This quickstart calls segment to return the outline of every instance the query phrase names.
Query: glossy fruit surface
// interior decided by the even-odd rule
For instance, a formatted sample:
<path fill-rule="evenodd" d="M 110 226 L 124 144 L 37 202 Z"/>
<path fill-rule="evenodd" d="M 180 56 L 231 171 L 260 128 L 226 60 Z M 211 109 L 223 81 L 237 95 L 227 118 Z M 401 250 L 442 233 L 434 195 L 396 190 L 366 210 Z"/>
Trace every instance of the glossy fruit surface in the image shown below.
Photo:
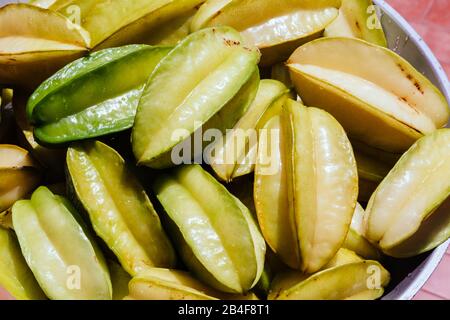
<path fill-rule="evenodd" d="M 175 255 L 171 245 L 161 225 L 159 218 L 142 186 L 126 164 L 122 157 L 113 149 L 98 141 L 90 141 L 70 147 L 67 153 L 67 165 L 71 190 L 88 214 L 95 231 L 105 242 L 110 249 L 115 253 L 125 270 L 133 276 L 149 267 L 170 267 L 175 265 Z"/>

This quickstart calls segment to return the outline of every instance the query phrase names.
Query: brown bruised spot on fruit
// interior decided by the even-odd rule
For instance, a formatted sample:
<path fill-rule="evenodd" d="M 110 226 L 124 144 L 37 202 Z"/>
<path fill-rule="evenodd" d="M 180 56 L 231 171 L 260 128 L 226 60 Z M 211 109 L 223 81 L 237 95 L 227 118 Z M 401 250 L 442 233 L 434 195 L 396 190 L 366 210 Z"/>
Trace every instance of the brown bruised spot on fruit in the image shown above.
<path fill-rule="evenodd" d="M 425 93 L 421 85 L 420 84 L 410 73 L 406 72 L 405 68 L 399 63 L 397 63 L 397 65 L 404 74 L 406 75 L 407 79 L 411 81 L 419 92 L 423 95 L 425 94 Z"/>
<path fill-rule="evenodd" d="M 222 12 L 222 10 L 217 11 L 212 17 L 211 20 L 215 18 L 221 14 Z"/>
<path fill-rule="evenodd" d="M 224 40 L 225 44 L 231 47 L 232 46 L 237 46 L 241 44 L 241 42 L 239 41 L 227 39 L 224 38 Z"/>
<path fill-rule="evenodd" d="M 398 97 L 398 99 L 406 103 L 418 114 L 420 114 L 419 110 L 417 110 L 416 105 L 409 101 L 407 97 Z"/>
<path fill-rule="evenodd" d="M 419 84 L 416 80 L 414 84 L 415 86 L 422 95 L 424 94 L 424 92 L 420 84 Z"/>

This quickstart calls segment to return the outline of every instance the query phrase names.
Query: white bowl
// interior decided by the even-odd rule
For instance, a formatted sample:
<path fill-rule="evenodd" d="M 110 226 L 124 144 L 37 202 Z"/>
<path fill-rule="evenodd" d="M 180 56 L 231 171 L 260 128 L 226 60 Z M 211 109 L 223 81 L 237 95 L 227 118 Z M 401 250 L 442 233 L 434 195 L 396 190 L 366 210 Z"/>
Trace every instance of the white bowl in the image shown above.
<path fill-rule="evenodd" d="M 434 83 L 443 93 L 450 104 L 450 88 L 449 81 L 445 72 L 437 59 L 425 42 L 403 17 L 383 0 L 373 0 L 378 6 L 380 18 L 387 37 L 389 48 L 395 51 L 411 63 Z M 397 266 L 387 266 L 388 271 L 393 271 L 393 282 L 391 285 L 391 289 L 383 299 L 392 300 L 408 300 L 413 298 L 427 281 L 442 259 L 450 243 L 450 240 L 431 252 L 412 259 L 403 260 L 395 260 L 402 262 L 400 270 L 391 270 Z"/>

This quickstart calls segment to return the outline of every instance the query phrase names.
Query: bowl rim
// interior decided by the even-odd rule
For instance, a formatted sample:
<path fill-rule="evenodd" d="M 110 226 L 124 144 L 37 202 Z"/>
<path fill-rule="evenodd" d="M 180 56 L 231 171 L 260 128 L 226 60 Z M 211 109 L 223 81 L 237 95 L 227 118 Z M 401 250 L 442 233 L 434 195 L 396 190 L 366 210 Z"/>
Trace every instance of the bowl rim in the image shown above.
<path fill-rule="evenodd" d="M 408 35 L 410 41 L 414 43 L 421 54 L 428 63 L 438 83 L 435 83 L 443 93 L 448 103 L 450 104 L 450 84 L 447 76 L 442 66 L 430 48 L 424 40 L 406 20 L 403 16 L 399 13 L 384 0 L 373 0 L 374 4 L 378 6 L 385 15 L 386 15 Z M 437 268 L 439 264 L 442 260 L 450 244 L 450 239 L 449 239 L 431 252 L 427 258 L 411 273 L 404 279 L 390 292 L 381 299 L 385 300 L 411 300 L 421 289 Z"/>

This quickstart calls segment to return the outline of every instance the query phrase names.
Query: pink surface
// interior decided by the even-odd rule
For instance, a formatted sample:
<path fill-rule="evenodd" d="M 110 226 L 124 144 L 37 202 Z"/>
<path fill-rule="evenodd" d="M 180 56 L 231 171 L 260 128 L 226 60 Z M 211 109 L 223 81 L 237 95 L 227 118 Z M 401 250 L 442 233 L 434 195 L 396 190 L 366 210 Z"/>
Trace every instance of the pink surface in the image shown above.
<path fill-rule="evenodd" d="M 450 0 L 387 0 L 394 8 L 404 16 L 424 39 L 437 57 L 446 71 L 450 78 Z M 445 257 L 430 279 L 425 285 L 422 290 L 415 298 L 427 300 L 436 299 L 450 299 L 450 248 Z"/>
<path fill-rule="evenodd" d="M 442 64 L 448 75 L 450 75 L 450 0 L 387 0 L 394 8 L 404 16 L 425 40 Z"/>
<path fill-rule="evenodd" d="M 14 300 L 14 298 L 9 295 L 4 289 L 0 287 L 0 300 Z"/>
<path fill-rule="evenodd" d="M 391 5 L 405 17 L 425 40 L 433 51 L 442 64 L 448 75 L 450 76 L 450 0 L 386 0 Z M 432 276 L 420 292 L 416 295 L 415 299 L 434 300 L 450 299 L 450 247 L 443 260 Z M 0 288 L 0 300 L 9 299 L 11 298 L 4 290 Z"/>

